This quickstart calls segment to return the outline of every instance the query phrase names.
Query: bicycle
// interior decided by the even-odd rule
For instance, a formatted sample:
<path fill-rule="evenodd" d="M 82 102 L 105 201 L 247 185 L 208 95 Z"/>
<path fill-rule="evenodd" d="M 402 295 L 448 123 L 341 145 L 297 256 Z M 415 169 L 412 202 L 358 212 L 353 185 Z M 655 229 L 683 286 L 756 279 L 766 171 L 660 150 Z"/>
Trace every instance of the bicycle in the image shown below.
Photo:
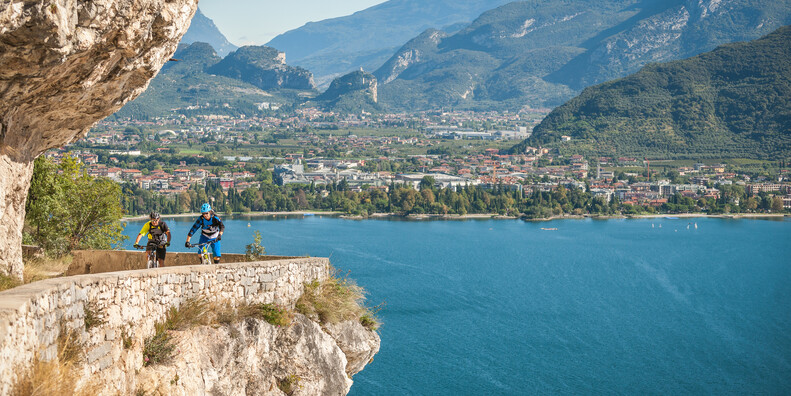
<path fill-rule="evenodd" d="M 147 251 L 147 269 L 158 268 L 158 261 L 156 256 L 156 252 L 157 246 L 153 245 L 154 244 L 150 244 L 146 246 L 139 246 L 136 248 L 143 250 L 147 249 L 150 245 L 151 249 Z M 164 245 L 160 245 L 159 247 L 164 247 Z"/>
<path fill-rule="evenodd" d="M 190 248 L 194 247 L 198 247 L 199 249 L 198 253 L 201 261 L 201 265 L 207 265 L 212 264 L 212 257 L 211 250 L 208 248 L 218 240 L 212 239 L 203 243 L 197 244 L 190 244 Z"/>

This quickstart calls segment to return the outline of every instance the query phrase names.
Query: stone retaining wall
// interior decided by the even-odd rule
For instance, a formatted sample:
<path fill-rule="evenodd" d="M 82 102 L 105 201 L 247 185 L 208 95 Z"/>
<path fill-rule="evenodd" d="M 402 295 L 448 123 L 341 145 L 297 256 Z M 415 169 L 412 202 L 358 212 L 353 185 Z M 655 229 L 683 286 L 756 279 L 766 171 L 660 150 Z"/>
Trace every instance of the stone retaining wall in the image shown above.
<path fill-rule="evenodd" d="M 187 266 L 85 275 L 51 279 L 22 286 L 0 293 L 0 394 L 7 394 L 18 377 L 33 360 L 36 354 L 46 360 L 54 357 L 57 351 L 57 338 L 64 326 L 77 330 L 85 347 L 86 361 L 83 377 L 101 381 L 108 394 L 123 393 L 129 390 L 129 376 L 142 366 L 142 341 L 154 333 L 154 324 L 164 318 L 167 310 L 195 297 L 204 297 L 210 301 L 229 301 L 235 305 L 243 302 L 276 303 L 292 308 L 303 291 L 304 283 L 328 278 L 330 261 L 326 258 L 294 258 L 274 261 L 224 264 L 205 266 Z M 105 323 L 85 331 L 85 311 L 88 306 L 104 314 Z M 130 335 L 137 347 L 133 358 L 125 351 L 121 337 L 122 333 Z"/>
<path fill-rule="evenodd" d="M 69 276 L 73 275 L 90 274 L 141 269 L 146 269 L 147 256 L 144 250 L 74 250 L 73 255 L 73 260 L 65 274 Z M 200 263 L 199 255 L 195 252 L 167 252 L 164 267 L 196 265 Z M 229 263 L 248 262 L 247 256 L 243 254 L 233 254 L 227 253 L 222 255 L 222 263 Z M 297 258 L 292 256 L 266 256 L 256 261 L 270 261 Z"/>

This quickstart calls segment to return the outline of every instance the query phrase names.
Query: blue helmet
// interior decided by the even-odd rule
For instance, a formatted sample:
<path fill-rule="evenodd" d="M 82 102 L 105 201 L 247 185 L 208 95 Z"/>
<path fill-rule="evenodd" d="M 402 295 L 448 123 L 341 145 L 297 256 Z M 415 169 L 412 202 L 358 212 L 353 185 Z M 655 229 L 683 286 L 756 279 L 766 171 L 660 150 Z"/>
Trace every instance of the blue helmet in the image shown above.
<path fill-rule="evenodd" d="M 209 203 L 204 203 L 201 207 L 201 213 L 207 213 L 211 211 L 212 209 Z"/>

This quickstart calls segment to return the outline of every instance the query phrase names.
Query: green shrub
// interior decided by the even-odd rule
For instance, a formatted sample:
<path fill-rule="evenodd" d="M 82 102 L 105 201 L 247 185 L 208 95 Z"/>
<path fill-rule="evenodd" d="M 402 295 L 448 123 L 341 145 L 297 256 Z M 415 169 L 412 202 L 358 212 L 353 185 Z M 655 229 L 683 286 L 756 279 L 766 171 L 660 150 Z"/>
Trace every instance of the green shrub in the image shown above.
<path fill-rule="evenodd" d="M 305 289 L 303 294 L 296 303 L 296 310 L 310 318 L 322 324 L 331 323 L 337 323 L 348 320 L 357 320 L 366 327 L 372 329 L 378 328 L 380 324 L 375 317 L 375 313 L 363 305 L 365 291 L 348 278 L 340 278 L 335 274 L 322 282 L 315 281 L 305 285 Z"/>
<path fill-rule="evenodd" d="M 254 233 L 254 239 L 253 243 L 246 245 L 246 255 L 248 261 L 257 261 L 266 256 L 266 252 L 265 247 L 261 245 L 262 241 L 262 237 L 259 231 L 256 230 Z"/>
<path fill-rule="evenodd" d="M 85 330 L 88 331 L 94 327 L 100 326 L 106 323 L 104 309 L 95 302 L 87 302 L 83 304 L 84 312 L 84 322 Z"/>
<path fill-rule="evenodd" d="M 252 304 L 239 309 L 240 316 L 247 317 L 252 317 L 261 319 L 275 326 L 287 326 L 291 323 L 293 316 L 291 312 L 286 309 L 274 304 Z"/>
<path fill-rule="evenodd" d="M 160 330 L 158 329 L 155 335 L 145 340 L 143 351 L 143 366 L 147 366 L 155 364 L 161 364 L 169 362 L 173 357 L 173 353 L 176 347 L 172 337 L 167 330 Z"/>
<path fill-rule="evenodd" d="M 278 388 L 287 395 L 290 396 L 300 387 L 299 383 L 301 379 L 300 377 L 292 374 L 287 376 L 284 378 L 278 380 Z"/>
<path fill-rule="evenodd" d="M 199 325 L 208 324 L 211 318 L 208 314 L 209 306 L 205 299 L 197 298 L 184 302 L 179 308 L 173 307 L 167 313 L 164 321 L 155 324 L 155 334 L 145 340 L 143 352 L 144 362 L 144 366 L 166 363 L 172 359 L 176 346 L 169 331 L 174 330 L 184 330 Z"/>

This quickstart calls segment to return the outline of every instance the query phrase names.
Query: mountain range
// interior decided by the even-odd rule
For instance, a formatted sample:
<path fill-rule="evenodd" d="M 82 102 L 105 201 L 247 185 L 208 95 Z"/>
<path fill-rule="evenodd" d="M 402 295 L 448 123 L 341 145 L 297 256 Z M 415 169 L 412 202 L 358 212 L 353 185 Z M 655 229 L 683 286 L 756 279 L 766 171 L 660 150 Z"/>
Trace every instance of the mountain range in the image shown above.
<path fill-rule="evenodd" d="M 113 116 L 119 118 L 132 117 L 138 119 L 146 119 L 167 114 L 174 110 L 184 114 L 208 113 L 233 115 L 257 113 L 268 107 L 270 103 L 282 104 L 299 103 L 318 94 L 313 88 L 312 75 L 304 69 L 289 66 L 284 63 L 284 54 L 272 48 L 263 46 L 242 46 L 222 59 L 209 43 L 197 42 L 192 44 L 181 44 L 173 57 L 176 61 L 167 63 L 152 81 L 148 89 L 134 101 L 128 103 Z"/>
<path fill-rule="evenodd" d="M 531 137 L 513 148 L 511 152 L 522 152 L 528 146 L 548 145 L 570 153 L 664 157 L 725 158 L 729 157 L 774 159 L 791 156 L 791 45 L 791 26 L 786 26 L 762 38 L 749 42 L 726 44 L 712 51 L 685 60 L 649 65 L 633 75 L 584 89 L 580 95 L 552 111 L 534 130 Z M 561 136 L 568 136 L 571 140 L 566 142 Z"/>
<path fill-rule="evenodd" d="M 406 42 L 428 28 L 440 28 L 453 32 L 473 20 L 485 11 L 508 2 L 508 0 L 391 0 L 347 16 L 308 23 L 301 27 L 279 35 L 266 44 L 285 52 L 291 64 L 301 66 L 313 72 L 319 85 L 326 86 L 333 78 L 359 69 L 374 70 L 384 63 L 395 51 Z"/>
<path fill-rule="evenodd" d="M 149 91 L 123 109 L 142 114 L 165 111 L 202 100 L 212 103 L 236 103 L 249 110 L 256 103 L 277 100 L 297 105 L 308 100 L 318 105 L 314 81 L 310 69 L 290 66 L 283 59 L 319 59 L 326 56 L 351 66 L 350 51 L 378 51 L 396 42 L 409 31 L 434 24 L 403 44 L 375 71 L 377 100 L 372 103 L 370 94 L 360 94 L 358 89 L 351 89 L 347 99 L 335 89 L 329 104 L 345 103 L 340 108 L 391 111 L 413 111 L 439 109 L 508 110 L 555 107 L 578 94 L 584 87 L 630 74 L 648 63 L 685 58 L 712 49 L 719 44 L 757 38 L 791 21 L 791 0 L 609 0 L 594 2 L 579 0 L 524 1 L 505 4 L 482 13 L 473 22 L 441 27 L 496 3 L 474 0 L 417 2 L 412 0 L 392 0 L 346 17 L 309 24 L 271 40 L 280 47 L 255 46 L 232 49 L 224 60 L 218 48 L 232 48 L 210 20 L 198 13 L 189 31 L 205 33 L 212 44 L 208 48 L 182 45 L 175 59 L 196 50 L 201 56 L 188 56 L 178 65 L 167 65 L 151 85 Z M 348 82 L 360 76 L 340 81 L 335 87 L 356 87 Z M 185 36 L 185 42 L 196 37 L 197 33 Z"/>
<path fill-rule="evenodd" d="M 518 109 L 522 107 L 554 107 L 574 96 L 584 87 L 626 75 L 651 62 L 666 61 L 692 56 L 712 49 L 719 44 L 757 38 L 791 22 L 791 0 L 730 0 L 612 0 L 593 2 L 581 0 L 548 0 L 510 3 L 485 12 L 468 26 L 453 34 L 434 29 L 425 31 L 401 47 L 374 75 L 380 80 L 380 103 L 387 108 L 402 110 L 420 110 L 429 108 Z"/>

